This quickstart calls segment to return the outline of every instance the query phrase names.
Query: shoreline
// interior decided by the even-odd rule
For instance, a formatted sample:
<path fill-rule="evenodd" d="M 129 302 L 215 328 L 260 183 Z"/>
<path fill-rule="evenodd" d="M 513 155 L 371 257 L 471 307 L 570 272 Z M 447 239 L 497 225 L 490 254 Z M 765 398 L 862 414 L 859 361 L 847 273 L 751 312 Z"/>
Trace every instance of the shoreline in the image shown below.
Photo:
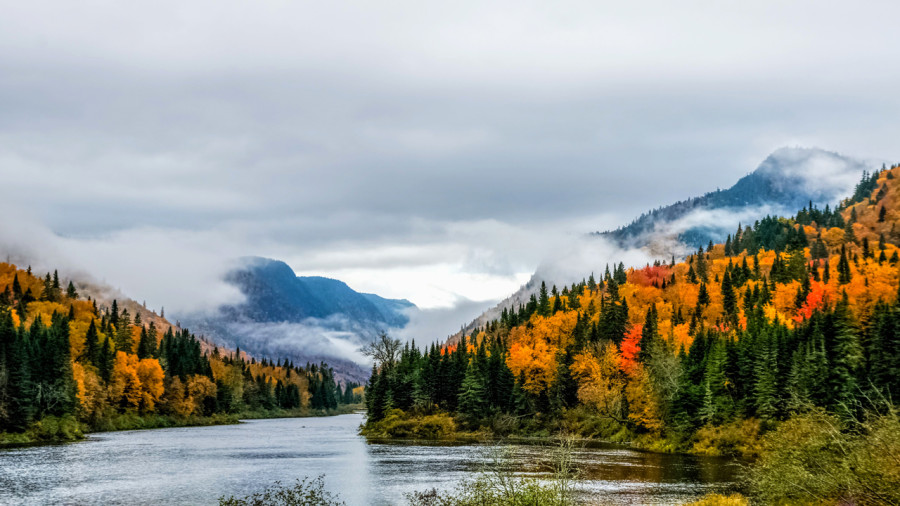
<path fill-rule="evenodd" d="M 18 433 L 0 433 L 0 451 L 39 446 L 48 446 L 74 443 L 86 440 L 88 435 L 135 430 L 151 430 L 171 428 L 216 426 L 241 424 L 245 420 L 328 417 L 349 414 L 359 410 L 359 405 L 345 405 L 333 411 L 303 409 L 279 412 L 250 412 L 230 414 L 216 414 L 206 417 L 192 417 L 180 420 L 166 415 L 149 415 L 123 414 L 105 422 L 105 427 L 90 428 L 83 422 L 79 422 L 71 418 L 58 419 L 49 417 L 36 422 L 25 431 Z"/>

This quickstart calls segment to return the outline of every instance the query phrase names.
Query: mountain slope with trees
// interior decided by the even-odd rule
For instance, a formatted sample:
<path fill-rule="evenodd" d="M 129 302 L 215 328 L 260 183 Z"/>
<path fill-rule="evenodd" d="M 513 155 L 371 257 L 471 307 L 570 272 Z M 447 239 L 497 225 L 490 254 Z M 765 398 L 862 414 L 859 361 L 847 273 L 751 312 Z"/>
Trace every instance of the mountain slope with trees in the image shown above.
<path fill-rule="evenodd" d="M 676 449 L 707 453 L 757 453 L 760 436 L 795 416 L 821 412 L 848 422 L 883 408 L 894 414 L 887 400 L 900 397 L 900 291 L 900 166 L 864 175 L 852 195 L 833 210 L 806 206 L 791 219 L 768 216 L 726 237 L 725 243 L 705 245 L 681 263 L 671 259 L 638 268 L 611 265 L 602 276 L 561 288 L 542 286 L 539 294 L 451 345 L 433 344 L 423 350 L 382 339 L 366 397 L 369 413 L 364 434 L 390 438 L 428 433 L 449 436 L 459 430 L 530 435 L 563 431 L 614 440 L 633 440 L 656 449 Z"/>
<path fill-rule="evenodd" d="M 862 172 L 872 168 L 863 161 L 817 148 L 784 147 L 773 152 L 752 172 L 727 189 L 715 191 L 643 213 L 630 224 L 611 231 L 591 233 L 594 238 L 611 240 L 622 249 L 641 248 L 661 257 L 674 255 L 679 257 L 711 242 L 720 243 L 743 221 L 751 223 L 770 214 L 792 214 L 802 207 L 816 206 L 824 209 L 832 206 L 853 189 L 853 183 Z M 537 294 L 542 282 L 549 283 L 570 284 L 574 279 L 552 279 L 557 269 L 552 265 L 559 260 L 551 259 L 548 264 L 540 266 L 530 280 L 517 291 L 466 325 L 463 330 L 468 333 L 500 317 L 502 311 L 527 303 L 532 294 Z M 817 170 L 825 168 L 828 176 L 824 178 Z M 457 340 L 461 332 L 451 338 Z"/>
<path fill-rule="evenodd" d="M 334 409 L 340 404 L 360 402 L 362 388 L 355 384 L 337 385 L 331 368 L 325 364 L 297 366 L 287 360 L 257 360 L 244 353 L 222 349 L 200 340 L 187 330 L 170 324 L 166 319 L 130 300 L 114 300 L 108 305 L 80 294 L 75 282 L 62 280 L 56 271 L 41 277 L 11 264 L 0 263 L 0 444 L 77 438 L 83 430 L 103 430 L 230 421 L 241 415 L 264 416 Z"/>

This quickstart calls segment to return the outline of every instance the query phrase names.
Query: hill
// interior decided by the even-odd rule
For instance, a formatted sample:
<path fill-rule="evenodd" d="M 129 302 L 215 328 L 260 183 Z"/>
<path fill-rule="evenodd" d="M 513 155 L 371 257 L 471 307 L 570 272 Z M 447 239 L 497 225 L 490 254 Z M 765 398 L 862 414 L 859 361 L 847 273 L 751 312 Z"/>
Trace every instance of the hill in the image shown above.
<path fill-rule="evenodd" d="M 836 434 L 841 427 L 860 428 L 867 412 L 896 428 L 896 412 L 889 402 L 900 394 L 900 166 L 864 175 L 852 194 L 832 210 L 805 207 L 791 218 L 765 217 L 749 227 L 740 227 L 724 242 L 701 248 L 681 262 L 661 262 L 629 269 L 622 268 L 557 291 L 542 287 L 539 296 L 463 336 L 459 342 L 420 350 L 407 346 L 379 361 L 366 395 L 369 411 L 366 432 L 373 436 L 402 436 L 433 427 L 527 435 L 561 432 L 610 440 L 631 440 L 650 448 L 713 454 L 731 453 L 755 455 L 761 435 L 796 417 L 806 433 L 787 434 L 799 445 L 824 445 L 818 434 Z M 900 449 L 895 428 L 882 433 L 889 441 L 871 439 L 897 456 Z M 886 460 L 879 465 L 879 479 L 896 480 L 896 464 Z M 868 492 L 842 489 L 825 492 L 836 496 Z"/>
<path fill-rule="evenodd" d="M 312 409 L 336 409 L 340 403 L 359 402 L 361 392 L 354 383 L 338 386 L 332 369 L 324 363 L 300 367 L 283 358 L 262 360 L 209 343 L 132 300 L 114 295 L 108 288 L 83 281 L 61 278 L 56 271 L 40 276 L 8 263 L 0 263 L 0 445 L 41 441 L 71 440 L 80 436 L 83 431 L 214 423 L 236 420 L 238 416 L 262 416 L 305 413 Z"/>
<path fill-rule="evenodd" d="M 726 190 L 718 190 L 644 213 L 630 224 L 611 231 L 591 233 L 591 237 L 610 240 L 620 249 L 640 249 L 657 258 L 682 257 L 711 242 L 723 242 L 742 222 L 750 225 L 768 215 L 790 215 L 806 205 L 829 209 L 854 190 L 854 185 L 864 171 L 872 169 L 867 162 L 816 148 L 785 148 L 774 151 L 751 173 Z M 467 333 L 499 317 L 501 312 L 525 304 L 538 293 L 541 283 L 567 285 L 580 280 L 574 279 L 557 279 L 554 263 L 559 260 L 552 259 L 539 267 L 531 279 L 516 292 L 468 324 L 464 329 Z M 615 267 L 614 258 L 598 258 L 597 274 L 603 263 Z M 458 339 L 461 334 L 455 334 L 451 339 Z"/>

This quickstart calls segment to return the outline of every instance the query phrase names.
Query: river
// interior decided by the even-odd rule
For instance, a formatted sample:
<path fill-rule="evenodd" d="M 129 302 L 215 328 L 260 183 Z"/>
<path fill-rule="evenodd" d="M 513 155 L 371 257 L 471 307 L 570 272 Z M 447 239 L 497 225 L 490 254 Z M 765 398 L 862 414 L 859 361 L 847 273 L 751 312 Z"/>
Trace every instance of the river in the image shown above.
<path fill-rule="evenodd" d="M 305 476 L 325 475 L 326 489 L 336 493 L 350 506 L 404 504 L 404 493 L 432 488 L 447 489 L 478 470 L 492 450 L 484 445 L 369 444 L 355 432 L 364 418 L 359 414 L 320 418 L 255 420 L 236 425 L 132 431 L 92 434 L 84 441 L 71 444 L 0 450 L 0 504 L 31 505 L 69 504 L 76 505 L 213 505 L 222 494 L 241 496 L 262 490 L 277 480 L 288 483 Z M 576 449 L 575 458 L 583 477 L 578 486 L 580 497 L 593 504 L 678 504 L 711 491 L 729 491 L 735 488 L 737 465 L 725 459 L 645 453 L 614 445 Z M 539 474 L 548 449 L 534 446 L 514 446 L 506 449 L 520 474 Z"/>

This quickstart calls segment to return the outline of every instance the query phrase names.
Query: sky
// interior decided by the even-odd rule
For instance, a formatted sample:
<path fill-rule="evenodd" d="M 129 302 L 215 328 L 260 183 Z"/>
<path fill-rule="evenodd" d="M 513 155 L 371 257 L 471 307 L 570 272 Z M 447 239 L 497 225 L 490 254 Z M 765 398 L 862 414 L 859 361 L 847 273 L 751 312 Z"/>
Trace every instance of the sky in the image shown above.
<path fill-rule="evenodd" d="M 900 155 L 900 51 L 898 2 L 760 1 L 615 2 L 229 1 L 0 1 L 0 244 L 12 258 L 89 273 L 149 305 L 186 311 L 213 307 L 240 297 L 219 278 L 240 256 L 257 255 L 285 260 L 298 273 L 339 278 L 358 290 L 409 300 L 449 322 L 469 317 L 517 289 L 544 259 L 562 256 L 584 232 L 614 228 L 651 208 L 732 184 L 780 146 L 816 146 L 853 156 L 897 160 Z"/>

